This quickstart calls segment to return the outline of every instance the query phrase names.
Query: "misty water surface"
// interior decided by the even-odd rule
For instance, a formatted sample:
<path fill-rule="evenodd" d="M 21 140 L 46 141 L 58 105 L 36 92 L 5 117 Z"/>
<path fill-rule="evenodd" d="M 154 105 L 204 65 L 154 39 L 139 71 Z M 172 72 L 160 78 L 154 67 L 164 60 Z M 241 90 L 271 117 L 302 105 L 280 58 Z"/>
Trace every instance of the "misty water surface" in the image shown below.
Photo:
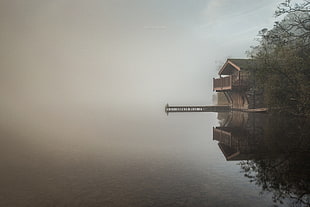
<path fill-rule="evenodd" d="M 212 100 L 212 78 L 217 77 L 218 70 L 228 57 L 243 58 L 250 46 L 256 44 L 255 39 L 258 31 L 274 24 L 273 12 L 281 0 L 265 0 L 248 2 L 244 0 L 217 0 L 195 1 L 171 0 L 167 1 L 149 0 L 118 1 L 44 0 L 0 0 L 0 98 L 0 206 L 10 207 L 81 206 L 103 206 L 108 207 L 139 206 L 272 206 L 273 192 L 260 194 L 262 187 L 243 175 L 256 171 L 245 170 L 268 163 L 255 161 L 242 163 L 237 154 L 246 158 L 250 157 L 238 149 L 238 145 L 229 145 L 224 139 L 222 144 L 213 137 L 213 127 L 225 127 L 232 135 L 241 134 L 236 140 L 248 140 L 251 127 L 244 130 L 245 123 L 236 130 L 229 131 L 233 118 L 212 113 L 192 113 L 166 115 L 163 110 L 165 104 L 210 104 Z M 276 146 L 275 131 L 267 131 L 267 136 L 257 133 L 257 140 L 249 143 L 268 149 Z M 294 181 L 305 180 L 298 176 L 286 183 L 296 186 L 294 193 L 301 195 L 304 189 Z M 290 137 L 303 137 L 294 130 L 287 133 Z M 249 154 L 261 153 L 259 149 L 250 146 Z M 285 129 L 284 125 L 273 126 L 269 129 Z M 303 125 L 290 125 L 299 132 Z M 284 198 L 284 203 L 290 203 L 290 198 Z M 260 168 L 272 175 L 273 171 Z M 280 155 L 282 148 L 272 158 Z M 273 140 L 269 144 L 261 140 Z M 256 159 L 262 156 L 249 156 Z M 236 160 L 225 161 L 232 158 Z"/>
<path fill-rule="evenodd" d="M 141 206 L 272 206 L 272 193 L 264 193 L 260 196 L 261 187 L 251 183 L 244 175 L 238 161 L 227 161 L 220 149 L 217 141 L 213 140 L 213 127 L 224 125 L 222 116 L 218 121 L 216 113 L 183 113 L 166 115 L 163 111 L 125 111 L 76 108 L 68 108 L 62 111 L 53 111 L 38 107 L 34 110 L 21 110 L 13 116 L 8 111 L 1 116 L 1 171 L 0 206 Z"/>

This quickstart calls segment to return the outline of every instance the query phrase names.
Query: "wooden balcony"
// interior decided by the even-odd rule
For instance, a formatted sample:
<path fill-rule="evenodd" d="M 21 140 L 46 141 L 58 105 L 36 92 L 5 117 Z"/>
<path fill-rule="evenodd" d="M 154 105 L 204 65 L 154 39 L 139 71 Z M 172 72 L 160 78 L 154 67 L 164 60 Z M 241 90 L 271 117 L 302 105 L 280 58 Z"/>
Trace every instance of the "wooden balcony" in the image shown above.
<path fill-rule="evenodd" d="M 228 77 L 219 78 L 217 79 L 213 78 L 213 91 L 217 91 L 230 90 L 232 89 L 232 76 L 226 76 Z"/>
<path fill-rule="evenodd" d="M 234 76 L 234 77 L 230 75 L 225 77 L 217 78 L 213 78 L 213 91 L 220 91 L 231 90 L 234 88 L 241 88 L 246 87 L 249 83 L 248 76 L 247 74 L 243 75 L 238 74 L 240 75 L 238 77 Z"/>

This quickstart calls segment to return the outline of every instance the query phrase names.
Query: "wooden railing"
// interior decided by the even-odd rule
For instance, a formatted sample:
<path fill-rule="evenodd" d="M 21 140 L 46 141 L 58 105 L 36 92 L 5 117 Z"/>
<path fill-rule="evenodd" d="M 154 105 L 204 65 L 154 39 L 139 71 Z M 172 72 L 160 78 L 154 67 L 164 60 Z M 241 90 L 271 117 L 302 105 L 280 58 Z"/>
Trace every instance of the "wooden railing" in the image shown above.
<path fill-rule="evenodd" d="M 213 90 L 215 91 L 232 90 L 234 86 L 235 87 L 244 87 L 248 85 L 249 83 L 248 75 L 246 74 L 242 74 L 238 77 L 232 78 L 234 77 L 230 75 L 230 76 L 218 78 L 217 79 L 213 78 Z"/>
<path fill-rule="evenodd" d="M 213 78 L 213 89 L 214 91 L 221 90 L 228 90 L 232 89 L 232 77 L 230 76 L 226 76 L 228 77 L 219 78 L 217 79 Z"/>
<path fill-rule="evenodd" d="M 231 106 L 227 105 L 223 105 L 207 106 L 208 105 L 200 106 L 170 106 L 167 104 L 166 103 L 165 110 L 165 111 L 167 114 L 171 112 L 227 112 L 231 111 Z"/>

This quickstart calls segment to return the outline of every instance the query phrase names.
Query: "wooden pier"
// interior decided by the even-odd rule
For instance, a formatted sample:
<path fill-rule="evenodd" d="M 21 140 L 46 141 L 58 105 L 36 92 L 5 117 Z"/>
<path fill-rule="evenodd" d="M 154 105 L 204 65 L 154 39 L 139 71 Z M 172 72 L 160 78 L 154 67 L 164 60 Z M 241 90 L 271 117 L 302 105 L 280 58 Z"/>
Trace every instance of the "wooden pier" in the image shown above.
<path fill-rule="evenodd" d="M 231 111 L 231 107 L 229 105 L 225 105 L 207 106 L 169 106 L 168 103 L 165 107 L 165 111 L 167 114 L 173 112 L 224 112 Z"/>

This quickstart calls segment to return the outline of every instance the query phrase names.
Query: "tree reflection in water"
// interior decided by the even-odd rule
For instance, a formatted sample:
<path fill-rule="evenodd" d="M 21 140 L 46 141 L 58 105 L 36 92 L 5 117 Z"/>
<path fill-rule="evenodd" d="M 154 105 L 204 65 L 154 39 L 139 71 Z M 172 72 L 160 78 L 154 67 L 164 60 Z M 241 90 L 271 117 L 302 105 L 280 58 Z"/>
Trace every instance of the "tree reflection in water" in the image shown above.
<path fill-rule="evenodd" d="M 234 112 L 227 114 L 219 114 L 220 126 L 213 129 L 213 139 L 219 141 L 218 145 L 222 151 L 227 161 L 240 161 L 241 171 L 249 180 L 262 188 L 262 193 L 267 192 L 271 192 L 274 203 L 280 204 L 285 201 L 290 203 L 293 206 L 310 206 L 310 135 L 309 131 L 310 127 L 310 121 L 305 118 L 274 116 L 266 114 L 251 114 Z"/>

